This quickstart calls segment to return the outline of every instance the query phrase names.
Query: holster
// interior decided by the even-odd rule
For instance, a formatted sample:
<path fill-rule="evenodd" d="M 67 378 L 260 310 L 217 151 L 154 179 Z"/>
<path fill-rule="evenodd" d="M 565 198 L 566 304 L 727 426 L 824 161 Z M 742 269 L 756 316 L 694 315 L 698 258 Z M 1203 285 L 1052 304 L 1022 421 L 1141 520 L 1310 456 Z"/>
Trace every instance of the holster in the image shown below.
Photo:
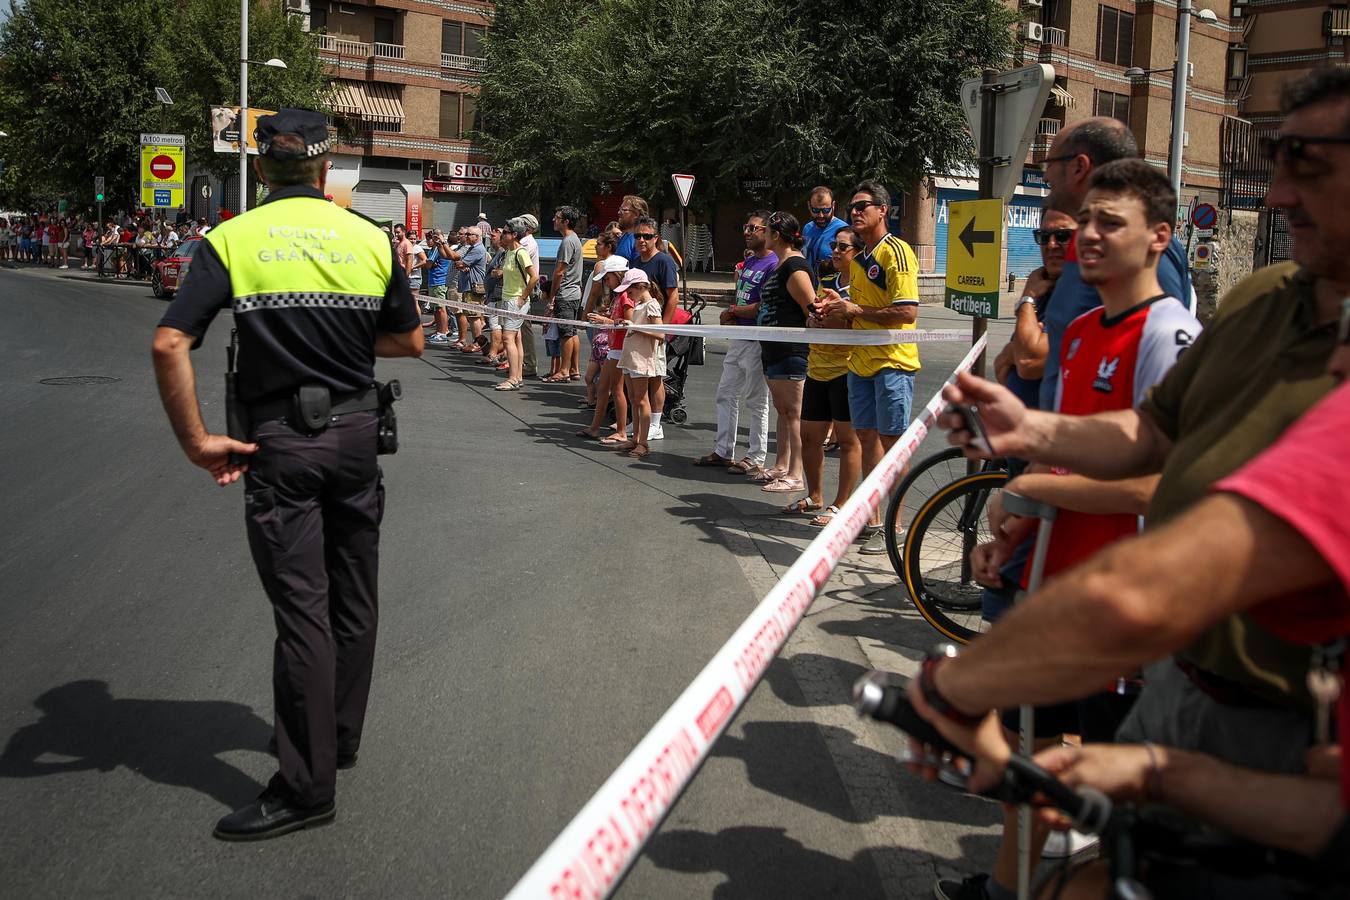
<path fill-rule="evenodd" d="M 300 385 L 294 396 L 294 421 L 297 426 L 311 432 L 321 431 L 328 426 L 332 412 L 331 393 L 326 385 Z"/>
<path fill-rule="evenodd" d="M 383 384 L 376 383 L 379 403 L 378 410 L 377 455 L 386 455 L 396 453 L 398 449 L 398 440 L 397 419 L 392 405 L 401 398 L 401 383 L 395 379 Z"/>

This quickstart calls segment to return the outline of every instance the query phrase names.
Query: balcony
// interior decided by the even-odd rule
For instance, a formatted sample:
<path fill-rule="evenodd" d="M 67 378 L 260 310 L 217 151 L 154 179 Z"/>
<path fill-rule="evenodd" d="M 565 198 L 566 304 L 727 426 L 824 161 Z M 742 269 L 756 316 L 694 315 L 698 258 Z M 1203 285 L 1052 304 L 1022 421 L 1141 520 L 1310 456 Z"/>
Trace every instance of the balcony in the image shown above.
<path fill-rule="evenodd" d="M 480 57 L 474 57 L 457 54 L 441 53 L 441 68 L 456 68 L 477 71 L 485 69 L 485 59 Z"/>
<path fill-rule="evenodd" d="M 1044 26 L 1043 29 L 1042 46 L 1064 47 L 1067 46 L 1067 33 L 1065 29 L 1048 26 Z"/>
<path fill-rule="evenodd" d="M 335 36 L 326 34 L 313 34 L 320 52 L 332 53 L 341 56 L 367 58 L 371 56 L 371 47 L 367 43 L 339 38 Z M 398 58 L 402 58 L 402 49 L 400 45 Z"/>
<path fill-rule="evenodd" d="M 388 43 L 376 42 L 373 45 L 373 56 L 381 58 L 401 60 L 405 59 L 405 49 L 404 45 Z"/>
<path fill-rule="evenodd" d="M 1057 135 L 1062 125 L 1060 120 L 1052 118 L 1041 118 L 1037 124 L 1035 135 L 1037 141 L 1044 139 L 1047 141 Z"/>

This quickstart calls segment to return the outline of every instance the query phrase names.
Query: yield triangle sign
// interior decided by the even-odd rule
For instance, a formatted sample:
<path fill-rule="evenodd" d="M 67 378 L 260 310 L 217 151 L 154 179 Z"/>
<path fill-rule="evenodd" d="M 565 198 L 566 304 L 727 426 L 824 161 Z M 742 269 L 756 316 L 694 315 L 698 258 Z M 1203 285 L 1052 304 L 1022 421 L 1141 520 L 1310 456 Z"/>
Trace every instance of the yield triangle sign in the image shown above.
<path fill-rule="evenodd" d="M 672 174 L 672 179 L 682 207 L 687 207 L 695 181 L 695 176 L 686 174 Z"/>

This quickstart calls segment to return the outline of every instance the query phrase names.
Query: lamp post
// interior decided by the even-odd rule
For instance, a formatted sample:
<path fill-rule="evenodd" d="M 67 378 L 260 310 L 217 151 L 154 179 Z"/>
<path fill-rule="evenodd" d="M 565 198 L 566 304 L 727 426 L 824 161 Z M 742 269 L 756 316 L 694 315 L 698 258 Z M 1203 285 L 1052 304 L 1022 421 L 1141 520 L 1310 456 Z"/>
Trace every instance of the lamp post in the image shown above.
<path fill-rule="evenodd" d="M 248 67 L 249 63 L 284 69 L 287 68 L 285 62 L 277 58 L 273 58 L 260 62 L 248 59 L 248 8 L 249 0 L 241 0 L 240 99 L 240 110 L 238 123 L 239 139 L 239 212 L 243 214 L 248 208 L 246 196 L 248 160 L 247 148 L 248 142 Z"/>
<path fill-rule="evenodd" d="M 1173 84 L 1172 139 L 1169 156 L 1169 176 L 1174 192 L 1180 201 L 1186 100 L 1188 85 L 1190 27 L 1193 10 L 1191 0 L 1178 0 L 1178 49 L 1175 65 Z M 1202 22 L 1213 23 L 1218 22 L 1218 17 L 1211 9 L 1201 9 L 1196 15 Z"/>

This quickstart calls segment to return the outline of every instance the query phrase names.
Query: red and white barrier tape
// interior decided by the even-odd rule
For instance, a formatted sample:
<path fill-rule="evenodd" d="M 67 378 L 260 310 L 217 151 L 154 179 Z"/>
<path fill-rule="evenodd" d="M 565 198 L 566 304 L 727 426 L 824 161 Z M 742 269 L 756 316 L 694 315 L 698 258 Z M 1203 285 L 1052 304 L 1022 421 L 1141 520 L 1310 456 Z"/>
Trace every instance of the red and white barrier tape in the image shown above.
<path fill-rule="evenodd" d="M 856 346 L 880 346 L 901 343 L 962 342 L 969 340 L 969 333 L 956 330 L 914 329 L 840 329 L 707 325 L 674 325 L 630 326 L 596 325 L 588 322 L 522 313 L 509 313 L 499 308 L 435 298 L 418 298 L 422 302 L 481 315 L 519 318 L 543 324 L 571 325 L 581 329 L 614 330 L 625 326 L 634 331 L 675 335 L 686 335 L 725 339 Z"/>
<path fill-rule="evenodd" d="M 796 562 L 507 895 L 507 900 L 597 900 L 610 896 L 674 804 L 832 574 L 840 559 L 884 501 L 944 405 L 940 393 L 934 396 L 816 539 L 805 548 Z M 982 336 L 951 375 L 969 370 L 986 345 Z"/>

